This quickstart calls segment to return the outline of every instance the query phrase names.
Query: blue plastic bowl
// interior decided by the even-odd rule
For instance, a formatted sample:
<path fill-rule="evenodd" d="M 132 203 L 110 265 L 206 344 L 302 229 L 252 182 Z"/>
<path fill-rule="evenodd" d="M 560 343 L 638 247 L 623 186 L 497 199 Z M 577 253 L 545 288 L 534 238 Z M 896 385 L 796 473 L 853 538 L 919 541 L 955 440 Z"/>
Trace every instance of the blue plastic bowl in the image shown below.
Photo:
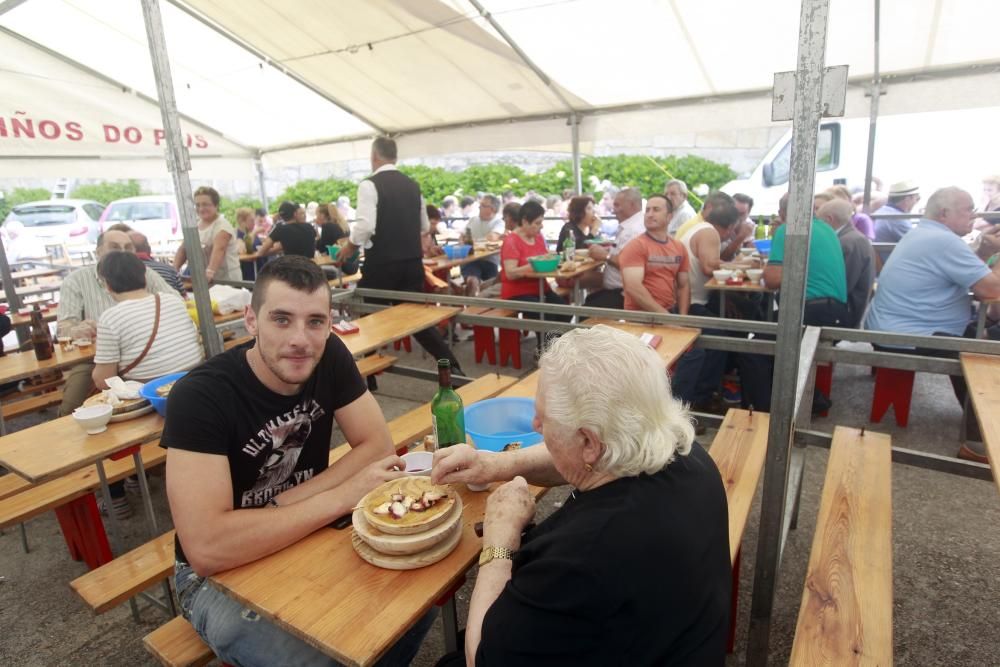
<path fill-rule="evenodd" d="M 445 245 L 444 250 L 446 255 L 449 260 L 463 259 L 467 257 L 472 249 L 472 245 Z"/>
<path fill-rule="evenodd" d="M 510 397 L 512 398 L 497 398 L 480 401 L 466 408 L 464 412 L 466 430 L 476 448 L 491 451 L 502 451 L 505 446 L 512 442 L 520 442 L 522 447 L 526 447 L 537 444 L 543 440 L 542 435 L 534 430 L 532 424 L 535 415 L 534 400 L 530 398 Z"/>
<path fill-rule="evenodd" d="M 161 397 L 156 392 L 157 388 L 169 382 L 177 380 L 187 374 L 187 371 L 178 373 L 170 374 L 151 381 L 143 385 L 139 392 L 142 397 L 150 401 L 156 411 L 163 417 L 166 413 L 167 397 Z"/>
<path fill-rule="evenodd" d="M 769 254 L 771 250 L 772 239 L 765 239 L 763 240 L 755 240 L 754 244 L 758 252 L 762 254 Z"/>

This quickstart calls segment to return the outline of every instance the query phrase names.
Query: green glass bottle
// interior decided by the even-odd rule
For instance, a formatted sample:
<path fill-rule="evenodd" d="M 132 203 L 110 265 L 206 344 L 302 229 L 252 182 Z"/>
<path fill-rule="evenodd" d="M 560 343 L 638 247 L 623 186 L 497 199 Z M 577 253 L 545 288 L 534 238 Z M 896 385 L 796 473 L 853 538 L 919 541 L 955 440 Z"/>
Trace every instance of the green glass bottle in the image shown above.
<path fill-rule="evenodd" d="M 758 222 L 755 229 L 755 240 L 763 240 L 767 238 L 767 226 L 764 222 L 763 217 L 758 217 Z"/>
<path fill-rule="evenodd" d="M 431 403 L 432 420 L 435 448 L 441 448 L 466 443 L 466 434 L 464 420 L 464 406 L 461 398 L 452 387 L 450 361 L 446 359 L 438 360 L 439 387 Z"/>
<path fill-rule="evenodd" d="M 568 234 L 563 244 L 563 261 L 568 262 L 573 261 L 575 254 L 575 243 L 572 234 Z"/>

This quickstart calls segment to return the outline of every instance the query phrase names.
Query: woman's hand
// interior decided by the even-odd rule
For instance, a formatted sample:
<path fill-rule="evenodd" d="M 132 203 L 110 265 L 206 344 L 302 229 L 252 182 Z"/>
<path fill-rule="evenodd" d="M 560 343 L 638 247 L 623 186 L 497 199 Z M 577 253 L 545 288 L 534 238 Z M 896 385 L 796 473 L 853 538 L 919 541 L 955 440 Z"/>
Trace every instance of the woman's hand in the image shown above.
<path fill-rule="evenodd" d="M 434 452 L 431 479 L 434 484 L 462 483 L 484 485 L 496 480 L 495 474 L 491 465 L 495 453 L 476 450 L 465 444 L 460 444 L 440 449 Z"/>
<path fill-rule="evenodd" d="M 522 529 L 533 518 L 535 511 L 535 502 L 523 477 L 519 476 L 497 488 L 488 498 L 483 533 L 483 545 L 505 547 L 515 550 L 520 547 Z"/>

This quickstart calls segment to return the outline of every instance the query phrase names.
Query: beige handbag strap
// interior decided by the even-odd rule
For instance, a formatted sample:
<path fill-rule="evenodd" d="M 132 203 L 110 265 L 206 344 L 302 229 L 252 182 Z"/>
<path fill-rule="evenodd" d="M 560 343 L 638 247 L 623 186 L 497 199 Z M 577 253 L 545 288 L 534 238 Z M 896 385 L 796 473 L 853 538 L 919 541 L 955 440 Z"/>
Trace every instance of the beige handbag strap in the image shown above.
<path fill-rule="evenodd" d="M 140 363 L 147 355 L 153 343 L 158 332 L 161 310 L 160 295 L 155 293 L 155 313 L 153 330 L 147 342 L 145 347 L 136 359 L 129 364 L 126 368 L 122 369 L 118 372 L 119 377 L 123 377 Z"/>

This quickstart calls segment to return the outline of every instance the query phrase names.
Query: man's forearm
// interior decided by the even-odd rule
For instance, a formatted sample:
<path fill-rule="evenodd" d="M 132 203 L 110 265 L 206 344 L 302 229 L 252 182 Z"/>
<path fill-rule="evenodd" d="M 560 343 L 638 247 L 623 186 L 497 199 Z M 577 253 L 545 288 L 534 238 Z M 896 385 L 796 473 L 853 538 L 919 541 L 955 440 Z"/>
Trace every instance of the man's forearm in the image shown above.
<path fill-rule="evenodd" d="M 297 485 L 277 496 L 276 500 L 283 505 L 298 503 L 317 494 L 337 487 L 352 477 L 368 465 L 393 453 L 392 449 L 374 440 L 360 443 L 353 447 L 346 445 L 350 450 L 321 473 L 308 481 Z"/>
<path fill-rule="evenodd" d="M 206 522 L 199 530 L 199 535 L 180 535 L 185 548 L 185 553 L 196 572 L 203 577 L 260 559 L 286 547 L 350 511 L 354 502 L 342 489 L 330 489 L 292 505 L 226 511 Z"/>
<path fill-rule="evenodd" d="M 626 286 L 625 291 L 639 306 L 643 311 L 650 312 L 666 312 L 666 309 L 655 301 L 655 300 L 644 285 Z"/>

